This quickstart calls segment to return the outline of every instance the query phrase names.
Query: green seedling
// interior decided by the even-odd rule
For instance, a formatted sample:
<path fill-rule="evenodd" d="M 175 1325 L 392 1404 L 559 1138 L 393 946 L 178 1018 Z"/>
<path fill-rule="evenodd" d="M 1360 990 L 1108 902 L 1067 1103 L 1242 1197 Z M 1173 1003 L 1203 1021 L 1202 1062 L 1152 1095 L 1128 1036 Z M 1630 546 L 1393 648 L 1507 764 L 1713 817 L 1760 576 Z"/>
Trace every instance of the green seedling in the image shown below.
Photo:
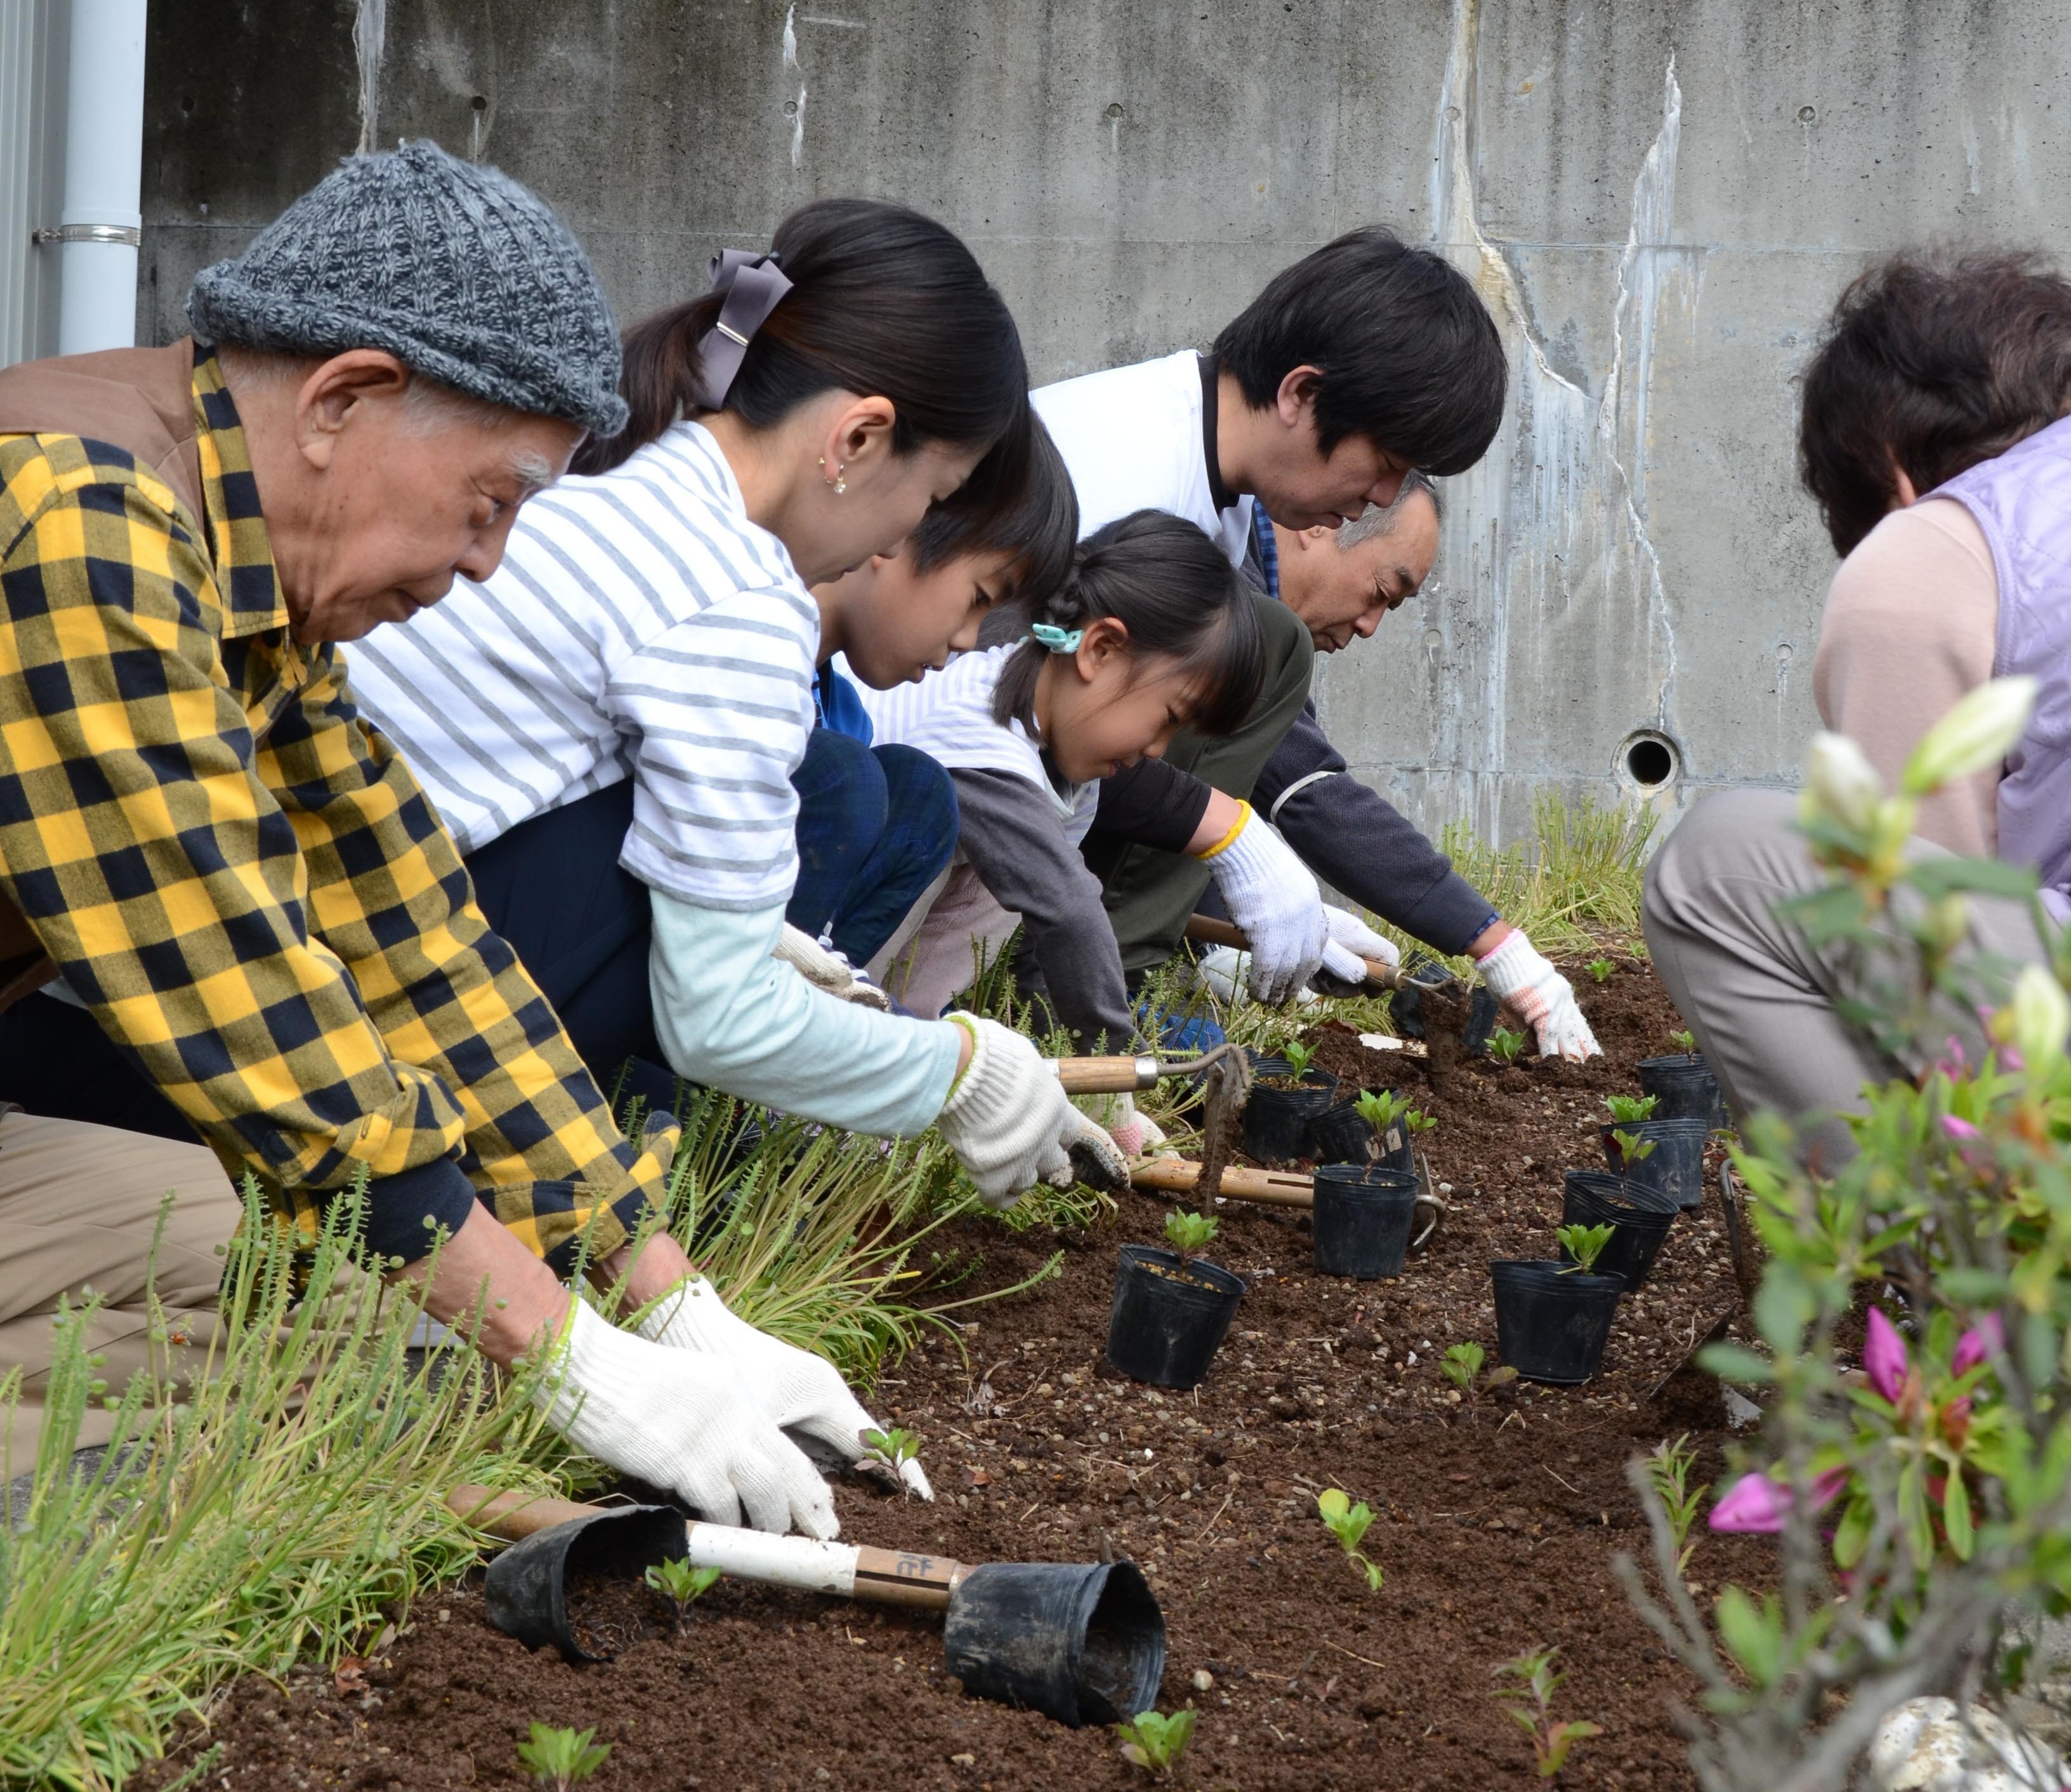
<path fill-rule="evenodd" d="M 1485 1376 L 1482 1374 L 1487 1352 L 1478 1343 L 1470 1342 L 1449 1347 L 1439 1364 L 1441 1371 L 1470 1400 L 1478 1398 L 1478 1391 L 1486 1391 L 1516 1379 L 1516 1369 L 1506 1364 L 1488 1371 Z"/>
<path fill-rule="evenodd" d="M 1614 1128 L 1612 1137 L 1620 1152 L 1622 1165 L 1627 1167 L 1642 1162 L 1652 1154 L 1657 1147 L 1657 1141 L 1641 1138 L 1639 1135 L 1621 1128 Z"/>
<path fill-rule="evenodd" d="M 1290 1068 L 1290 1075 L 1298 1081 L 1306 1073 L 1314 1058 L 1314 1050 L 1291 1040 L 1280 1047 L 1277 1055 L 1285 1060 Z"/>
<path fill-rule="evenodd" d="M 1606 1105 L 1613 1121 L 1628 1125 L 1642 1123 L 1652 1118 L 1659 1098 L 1652 1095 L 1637 1097 L 1613 1093 L 1605 1097 Z"/>
<path fill-rule="evenodd" d="M 1561 1269 L 1560 1273 L 1589 1273 L 1613 1236 L 1616 1228 L 1608 1223 L 1589 1227 L 1577 1224 L 1560 1226 L 1556 1235 L 1561 1245 L 1575 1260 L 1573 1264 Z"/>
<path fill-rule="evenodd" d="M 1161 1778 L 1170 1777 L 1185 1754 L 1195 1728 L 1197 1714 L 1193 1709 L 1183 1709 L 1164 1716 L 1154 1709 L 1141 1712 L 1134 1720 L 1117 1724 L 1122 1757 L 1134 1765 Z"/>
<path fill-rule="evenodd" d="M 910 1498 L 912 1489 L 902 1472 L 904 1465 L 918 1455 L 921 1441 L 917 1433 L 903 1428 L 896 1428 L 867 1429 L 859 1435 L 867 1451 L 861 1461 L 880 1464 L 898 1480 L 903 1493 Z"/>
<path fill-rule="evenodd" d="M 1688 1482 L 1696 1462 L 1696 1451 L 1688 1446 L 1687 1433 L 1671 1442 L 1663 1441 L 1647 1457 L 1645 1466 L 1649 1482 L 1661 1500 L 1678 1549 L 1676 1564 L 1678 1577 L 1685 1576 L 1695 1545 L 1688 1540 L 1708 1483 L 1692 1488 Z"/>
<path fill-rule="evenodd" d="M 1688 1030 L 1672 1031 L 1670 1036 L 1671 1042 L 1688 1056 L 1696 1056 L 1695 1035 Z"/>
<path fill-rule="evenodd" d="M 1614 961 L 1600 958 L 1589 962 L 1586 968 L 1595 982 L 1600 985 L 1606 983 L 1618 969 Z"/>
<path fill-rule="evenodd" d="M 1200 1253 L 1216 1236 L 1220 1228 L 1216 1219 L 1203 1214 L 1176 1210 L 1168 1214 L 1165 1222 L 1165 1236 L 1183 1265 Z"/>
<path fill-rule="evenodd" d="M 675 1606 L 679 1630 L 687 1626 L 689 1607 L 721 1578 L 720 1569 L 695 1567 L 685 1558 L 669 1558 L 650 1566 L 643 1577 L 646 1585 L 671 1602 Z"/>
<path fill-rule="evenodd" d="M 1393 1091 L 1363 1091 L 1355 1100 L 1355 1111 L 1378 1131 L 1384 1131 L 1409 1110 L 1406 1100 Z"/>
<path fill-rule="evenodd" d="M 1558 1650 L 1549 1647 L 1502 1663 L 1493 1671 L 1499 1683 L 1493 1696 L 1532 1741 L 1538 1778 L 1548 1780 L 1560 1773 L 1575 1742 L 1603 1734 L 1601 1726 L 1586 1720 L 1552 1721 L 1551 1706 L 1554 1694 L 1565 1680 L 1565 1674 L 1552 1666 Z"/>
<path fill-rule="evenodd" d="M 1364 1576 L 1371 1592 L 1378 1592 L 1384 1582 L 1382 1569 L 1362 1553 L 1359 1546 L 1374 1519 L 1371 1508 L 1364 1502 L 1354 1504 L 1342 1490 L 1332 1487 L 1318 1495 L 1317 1501 L 1319 1516 L 1339 1543 L 1344 1552 Z"/>
<path fill-rule="evenodd" d="M 1427 1114 L 1419 1109 L 1413 1108 L 1405 1110 L 1401 1117 L 1403 1126 L 1411 1134 L 1418 1134 L 1433 1130 L 1437 1123 L 1434 1117 Z"/>
<path fill-rule="evenodd" d="M 530 1727 L 530 1739 L 516 1748 L 521 1762 L 539 1784 L 552 1788 L 552 1792 L 569 1792 L 569 1789 L 594 1774 L 609 1757 L 611 1745 L 594 1744 L 595 1728 L 577 1731 L 569 1728 L 555 1728 L 535 1721 Z"/>
<path fill-rule="evenodd" d="M 1501 1064 L 1507 1066 L 1515 1063 L 1526 1042 L 1525 1034 L 1499 1026 L 1491 1033 L 1488 1041 L 1489 1052 Z"/>

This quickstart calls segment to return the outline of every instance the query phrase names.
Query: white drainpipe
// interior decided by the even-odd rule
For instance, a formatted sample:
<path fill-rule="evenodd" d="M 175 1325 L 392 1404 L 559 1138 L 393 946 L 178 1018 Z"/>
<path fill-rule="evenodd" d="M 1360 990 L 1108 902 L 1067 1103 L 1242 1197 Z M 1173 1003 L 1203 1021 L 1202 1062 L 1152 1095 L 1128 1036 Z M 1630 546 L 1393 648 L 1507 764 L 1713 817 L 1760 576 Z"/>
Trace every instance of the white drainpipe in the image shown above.
<path fill-rule="evenodd" d="M 58 353 L 63 355 L 134 345 L 141 205 L 146 0 L 72 0 L 65 170 L 60 228 L 38 236 L 62 244 Z"/>

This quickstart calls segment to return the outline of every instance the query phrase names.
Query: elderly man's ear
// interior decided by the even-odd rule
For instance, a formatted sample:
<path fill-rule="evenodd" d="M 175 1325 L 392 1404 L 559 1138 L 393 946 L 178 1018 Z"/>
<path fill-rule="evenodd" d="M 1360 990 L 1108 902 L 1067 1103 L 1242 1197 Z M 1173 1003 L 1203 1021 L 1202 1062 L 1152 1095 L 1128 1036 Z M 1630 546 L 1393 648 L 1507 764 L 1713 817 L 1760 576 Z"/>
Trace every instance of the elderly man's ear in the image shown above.
<path fill-rule="evenodd" d="M 378 349 L 355 349 L 326 359 L 310 373 L 294 392 L 294 438 L 299 452 L 313 469 L 321 471 L 330 467 L 338 437 L 355 413 L 368 403 L 400 400 L 416 376 L 394 356 Z"/>

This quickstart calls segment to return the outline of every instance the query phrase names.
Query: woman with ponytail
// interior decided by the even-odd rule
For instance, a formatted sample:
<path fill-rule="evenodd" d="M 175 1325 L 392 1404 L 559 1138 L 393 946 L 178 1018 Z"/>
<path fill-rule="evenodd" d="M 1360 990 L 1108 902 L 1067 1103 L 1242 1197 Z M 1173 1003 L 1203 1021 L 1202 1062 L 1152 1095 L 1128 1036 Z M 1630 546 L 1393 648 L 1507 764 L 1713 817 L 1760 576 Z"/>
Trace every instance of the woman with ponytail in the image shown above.
<path fill-rule="evenodd" d="M 1022 925 L 1051 1010 L 1082 1052 L 1130 1050 L 1135 1035 L 1118 949 L 1096 879 L 1078 852 L 1097 806 L 1101 780 L 1142 759 L 1158 757 L 1183 725 L 1214 737 L 1237 728 L 1257 699 L 1265 669 L 1261 629 L 1249 590 L 1211 539 L 1192 522 L 1146 510 L 1109 523 L 1082 543 L 1068 578 L 1031 605 L 1021 640 L 963 655 L 918 684 L 864 697 L 878 739 L 917 746 L 950 769 L 961 817 L 957 864 L 920 913 L 910 916 L 881 975 L 892 994 L 918 1014 L 935 1015 L 973 981 L 977 965 Z M 1244 831 L 1247 806 L 1219 793 L 1195 841 L 1195 852 L 1216 870 Z M 1122 1097 L 1110 1109 L 1109 1129 L 1132 1155 L 1159 1136 Z"/>
<path fill-rule="evenodd" d="M 871 1007 L 844 966 L 785 921 L 799 871 L 798 773 L 812 736 L 823 613 L 812 591 L 900 548 L 984 464 L 978 489 L 1011 507 L 1031 454 L 1026 366 L 1012 317 L 966 246 L 948 229 L 904 207 L 829 199 L 804 206 L 780 225 L 770 253 L 715 257 L 712 292 L 644 322 L 625 338 L 626 429 L 584 447 L 572 476 L 526 506 L 497 573 L 353 654 L 352 683 L 366 710 L 408 758 L 464 851 L 481 905 L 539 982 L 593 1069 L 608 1082 L 628 1057 L 640 1061 L 633 1086 L 666 1106 L 677 1074 L 803 1117 L 884 1136 L 939 1127 L 986 1199 L 1006 1204 L 1040 1179 L 1068 1182 L 1075 1145 L 1120 1175 L 1114 1144 L 1068 1104 L 1048 1067 L 1023 1037 L 976 1016 L 922 1020 Z M 925 887 L 941 859 L 904 870 Z"/>

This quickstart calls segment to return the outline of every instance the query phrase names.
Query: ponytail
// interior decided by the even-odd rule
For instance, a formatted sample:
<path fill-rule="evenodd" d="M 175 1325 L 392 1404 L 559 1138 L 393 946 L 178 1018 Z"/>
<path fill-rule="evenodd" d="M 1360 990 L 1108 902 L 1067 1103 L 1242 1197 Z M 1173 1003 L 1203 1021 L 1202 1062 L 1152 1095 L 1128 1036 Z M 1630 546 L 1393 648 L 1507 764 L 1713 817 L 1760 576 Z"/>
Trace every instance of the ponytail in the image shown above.
<path fill-rule="evenodd" d="M 947 228 L 906 207 L 858 199 L 809 203 L 784 219 L 766 257 L 728 253 L 716 260 L 714 290 L 651 316 L 625 333 L 621 388 L 631 413 L 620 433 L 584 442 L 572 470 L 594 474 L 616 467 L 683 417 L 721 408 L 758 429 L 773 428 L 799 405 L 830 390 L 888 398 L 895 408 L 892 452 L 907 455 L 927 441 L 987 447 L 1003 438 L 1027 411 L 1027 372 L 1017 330 L 1005 302 L 965 244 Z M 716 346 L 738 363 L 728 378 L 712 378 Z M 748 339 L 744 348 L 715 330 L 732 301 L 728 322 Z M 739 298 L 753 286 L 754 303 Z"/>
<path fill-rule="evenodd" d="M 1023 642 L 1003 666 L 993 696 L 994 720 L 1003 727 L 1018 720 L 1031 738 L 1040 738 L 1034 710 L 1036 685 L 1042 665 L 1052 651 L 1071 651 L 1079 634 L 1100 619 L 1112 618 L 1126 628 L 1132 656 L 1167 655 L 1179 658 L 1183 674 L 1200 684 L 1189 724 L 1202 735 L 1228 735 L 1240 727 L 1258 699 L 1265 682 L 1264 638 L 1254 594 L 1207 535 L 1193 523 L 1167 513 L 1145 509 L 1107 524 L 1080 544 L 1070 575 L 1046 597 L 1031 600 L 1024 611 L 1036 637 Z"/>

